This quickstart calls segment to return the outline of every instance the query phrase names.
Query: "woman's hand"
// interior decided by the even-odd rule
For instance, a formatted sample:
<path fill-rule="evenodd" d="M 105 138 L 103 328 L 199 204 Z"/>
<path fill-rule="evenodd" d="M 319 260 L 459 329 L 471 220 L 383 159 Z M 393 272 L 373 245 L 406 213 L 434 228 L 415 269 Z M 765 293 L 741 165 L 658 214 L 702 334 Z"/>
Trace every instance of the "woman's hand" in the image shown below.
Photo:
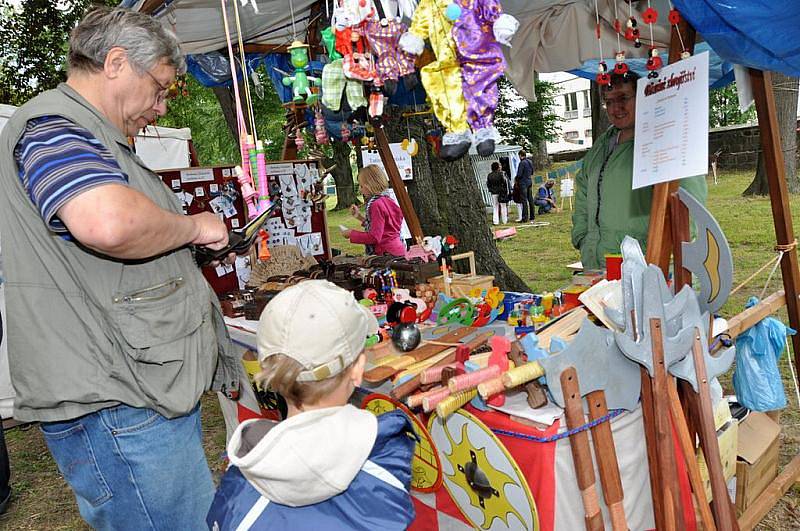
<path fill-rule="evenodd" d="M 342 236 L 349 240 L 350 238 L 351 231 L 352 230 L 344 228 L 346 229 L 340 229 Z"/>
<path fill-rule="evenodd" d="M 358 205 L 354 204 L 350 206 L 350 212 L 351 216 L 355 218 L 359 218 L 360 214 L 359 208 Z"/>

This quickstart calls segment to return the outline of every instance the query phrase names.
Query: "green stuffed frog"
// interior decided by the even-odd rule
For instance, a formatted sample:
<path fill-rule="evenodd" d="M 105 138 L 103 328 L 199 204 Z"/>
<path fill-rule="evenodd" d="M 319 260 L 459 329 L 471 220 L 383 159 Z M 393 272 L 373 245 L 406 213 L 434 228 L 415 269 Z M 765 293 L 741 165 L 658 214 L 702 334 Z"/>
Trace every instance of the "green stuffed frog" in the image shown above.
<path fill-rule="evenodd" d="M 290 53 L 290 61 L 295 68 L 294 75 L 283 77 L 282 81 L 285 86 L 292 86 L 294 96 L 292 101 L 299 104 L 304 102 L 309 105 L 313 105 L 318 99 L 318 95 L 311 92 L 311 85 L 320 86 L 321 82 L 319 78 L 307 75 L 306 70 L 309 63 L 308 51 L 310 46 L 299 41 L 294 41 L 288 49 Z"/>

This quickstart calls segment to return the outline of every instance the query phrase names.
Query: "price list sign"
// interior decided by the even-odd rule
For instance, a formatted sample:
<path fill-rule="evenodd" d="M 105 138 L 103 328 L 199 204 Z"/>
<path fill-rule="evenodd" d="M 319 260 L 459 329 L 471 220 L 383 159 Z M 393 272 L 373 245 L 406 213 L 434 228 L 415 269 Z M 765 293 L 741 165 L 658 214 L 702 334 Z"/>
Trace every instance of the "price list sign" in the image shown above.
<path fill-rule="evenodd" d="M 641 78 L 637 85 L 636 114 L 632 187 L 636 189 L 664 182 L 706 174 L 708 165 L 708 102 L 709 58 L 707 52 L 665 66 L 656 78 Z"/>

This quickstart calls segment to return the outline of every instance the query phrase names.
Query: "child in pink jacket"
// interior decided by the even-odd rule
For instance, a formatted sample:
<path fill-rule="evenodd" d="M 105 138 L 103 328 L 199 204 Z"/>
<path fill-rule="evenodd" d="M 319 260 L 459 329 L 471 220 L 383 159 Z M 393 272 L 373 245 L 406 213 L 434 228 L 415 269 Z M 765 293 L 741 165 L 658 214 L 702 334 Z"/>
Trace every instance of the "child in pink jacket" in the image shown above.
<path fill-rule="evenodd" d="M 352 243 L 365 244 L 367 254 L 405 256 L 406 247 L 400 236 L 400 230 L 403 220 L 402 211 L 396 202 L 390 197 L 388 180 L 381 168 L 375 165 L 369 165 L 359 170 L 358 179 L 360 190 L 366 201 L 365 210 L 365 215 L 361 215 L 356 205 L 351 206 L 351 214 L 362 222 L 365 231 L 343 229 L 342 234 Z"/>

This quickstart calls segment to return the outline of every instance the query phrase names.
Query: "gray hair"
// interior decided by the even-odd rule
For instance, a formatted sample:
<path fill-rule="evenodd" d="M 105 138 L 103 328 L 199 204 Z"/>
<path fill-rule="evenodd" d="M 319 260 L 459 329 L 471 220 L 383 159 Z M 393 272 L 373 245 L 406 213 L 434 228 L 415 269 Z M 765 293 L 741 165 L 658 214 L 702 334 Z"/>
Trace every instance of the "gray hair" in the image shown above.
<path fill-rule="evenodd" d="M 163 60 L 171 66 L 175 67 L 179 75 L 186 71 L 186 64 L 180 49 L 180 45 L 176 35 L 149 15 L 122 8 L 99 7 L 89 12 L 70 34 L 67 64 L 69 71 L 97 72 L 102 69 L 108 52 L 116 46 L 126 50 L 129 60 L 135 69 L 141 74 L 149 70 Z"/>

